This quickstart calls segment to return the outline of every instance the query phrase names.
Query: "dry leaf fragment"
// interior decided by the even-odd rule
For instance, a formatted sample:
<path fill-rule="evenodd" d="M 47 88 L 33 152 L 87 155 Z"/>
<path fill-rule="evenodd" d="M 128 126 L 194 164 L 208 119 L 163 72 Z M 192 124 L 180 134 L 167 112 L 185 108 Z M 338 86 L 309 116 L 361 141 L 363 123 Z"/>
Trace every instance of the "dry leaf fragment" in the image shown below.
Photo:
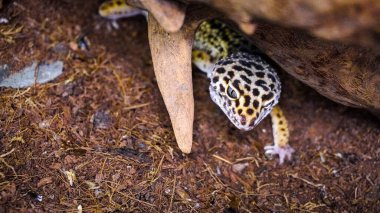
<path fill-rule="evenodd" d="M 232 167 L 232 171 L 236 173 L 240 173 L 249 165 L 246 161 L 246 163 L 238 163 L 233 165 Z"/>
<path fill-rule="evenodd" d="M 39 188 L 48 184 L 52 183 L 53 181 L 52 177 L 44 177 L 46 178 L 42 178 L 37 184 L 38 189 Z"/>
<path fill-rule="evenodd" d="M 76 181 L 76 178 L 75 171 L 71 169 L 68 171 L 64 171 L 64 173 L 66 176 L 69 182 L 70 186 L 73 186 L 74 181 Z"/>
<path fill-rule="evenodd" d="M 96 183 L 89 181 L 85 181 L 85 182 L 88 186 L 90 190 L 93 190 L 101 188 L 99 187 L 101 186 L 97 186 Z"/>
<path fill-rule="evenodd" d="M 0 30 L 0 40 L 3 40 L 8 43 L 12 43 L 11 44 L 15 42 L 15 39 L 16 35 L 22 31 L 23 27 L 21 24 L 21 26 L 13 25 L 14 26 L 9 26 L 1 27 Z"/>
<path fill-rule="evenodd" d="M 186 201 L 190 201 L 192 200 L 187 192 L 179 186 L 177 186 L 176 191 L 177 195 L 178 194 L 182 200 Z"/>

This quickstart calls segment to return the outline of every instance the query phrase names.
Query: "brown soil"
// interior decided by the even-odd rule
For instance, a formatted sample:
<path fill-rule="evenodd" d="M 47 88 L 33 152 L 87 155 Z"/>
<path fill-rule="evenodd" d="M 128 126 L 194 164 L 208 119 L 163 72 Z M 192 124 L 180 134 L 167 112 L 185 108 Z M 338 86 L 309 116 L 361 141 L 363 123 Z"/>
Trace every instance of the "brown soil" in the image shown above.
<path fill-rule="evenodd" d="M 328 100 L 286 74 L 282 74 L 284 88 L 281 103 L 290 125 L 291 143 L 296 150 L 293 160 L 279 166 L 276 159 L 270 160 L 263 155 L 263 147 L 272 141 L 270 119 L 265 119 L 254 131 L 242 132 L 234 128 L 209 97 L 206 77 L 198 71 L 193 72 L 196 107 L 193 151 L 188 155 L 182 154 L 177 147 L 168 117 L 154 77 L 147 38 L 147 29 L 143 16 L 120 21 L 120 30 L 107 31 L 109 23 L 96 15 L 99 1 L 50 0 L 38 1 L 21 0 L 12 2 L 6 1 L 0 17 L 12 17 L 9 25 L 0 25 L 0 29 L 23 26 L 22 31 L 12 35 L 13 43 L 0 36 L 0 64 L 9 64 L 12 71 L 16 71 L 36 61 L 61 60 L 65 63 L 64 74 L 51 83 L 20 90 L 0 89 L 0 211 L 77 211 L 80 205 L 85 212 L 100 211 L 171 212 L 288 212 L 292 211 L 333 212 L 380 212 L 380 124 L 372 115 L 364 111 L 345 107 Z M 76 50 L 76 39 L 82 35 L 86 35 L 91 44 L 89 50 Z M 68 178 L 70 172 L 76 174 L 71 187 Z"/>

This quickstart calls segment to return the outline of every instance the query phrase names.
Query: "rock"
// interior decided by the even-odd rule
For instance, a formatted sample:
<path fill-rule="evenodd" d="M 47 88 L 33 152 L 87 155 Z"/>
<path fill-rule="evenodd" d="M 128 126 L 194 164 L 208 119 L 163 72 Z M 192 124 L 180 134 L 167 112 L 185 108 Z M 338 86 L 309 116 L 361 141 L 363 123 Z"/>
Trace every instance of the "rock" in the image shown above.
<path fill-rule="evenodd" d="M 63 61 L 56 61 L 52 63 L 44 63 L 39 65 L 37 70 L 37 63 L 35 62 L 31 65 L 18 72 L 11 75 L 1 80 L 0 87 L 21 88 L 29 87 L 36 83 L 42 84 L 53 80 L 62 74 L 63 70 Z"/>

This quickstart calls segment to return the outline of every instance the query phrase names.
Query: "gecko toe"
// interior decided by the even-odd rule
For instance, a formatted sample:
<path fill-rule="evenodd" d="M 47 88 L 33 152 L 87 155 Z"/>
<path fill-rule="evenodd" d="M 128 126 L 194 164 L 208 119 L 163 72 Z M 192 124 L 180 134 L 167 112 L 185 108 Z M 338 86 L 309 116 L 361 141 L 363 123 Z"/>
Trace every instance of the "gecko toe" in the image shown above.
<path fill-rule="evenodd" d="M 265 151 L 265 155 L 270 157 L 271 159 L 273 155 L 278 155 L 279 157 L 279 163 L 280 165 L 284 163 L 285 159 L 289 160 L 290 162 L 293 153 L 294 153 L 295 150 L 291 147 L 288 145 L 284 147 L 282 147 L 275 145 L 269 145 L 264 147 Z"/>

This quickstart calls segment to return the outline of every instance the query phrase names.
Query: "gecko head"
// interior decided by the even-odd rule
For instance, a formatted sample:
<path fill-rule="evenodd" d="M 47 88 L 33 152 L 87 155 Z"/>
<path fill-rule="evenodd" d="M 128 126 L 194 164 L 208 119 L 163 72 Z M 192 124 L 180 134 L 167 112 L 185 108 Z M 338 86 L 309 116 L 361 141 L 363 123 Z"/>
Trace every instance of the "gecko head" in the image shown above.
<path fill-rule="evenodd" d="M 246 53 L 235 53 L 222 59 L 216 63 L 210 76 L 211 83 L 209 89 L 212 100 L 220 107 L 230 120 L 237 128 L 248 131 L 254 128 L 261 120 L 267 116 L 278 102 L 281 90 L 281 84 L 279 78 L 273 68 L 260 56 Z"/>
<path fill-rule="evenodd" d="M 121 18 L 125 18 L 143 14 L 143 10 L 136 8 L 127 5 L 126 0 L 108 0 L 100 5 L 98 11 L 99 15 L 105 18 L 111 19 L 114 20 Z"/>

